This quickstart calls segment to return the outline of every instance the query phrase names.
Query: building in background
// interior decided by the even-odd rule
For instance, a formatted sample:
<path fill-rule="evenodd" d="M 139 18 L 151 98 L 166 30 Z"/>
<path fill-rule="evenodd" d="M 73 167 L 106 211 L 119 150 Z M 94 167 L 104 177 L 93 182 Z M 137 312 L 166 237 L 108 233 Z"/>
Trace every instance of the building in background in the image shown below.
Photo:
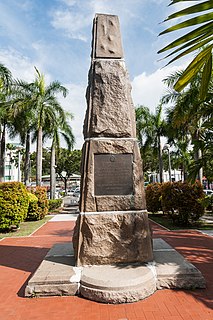
<path fill-rule="evenodd" d="M 23 148 L 20 144 L 16 143 L 9 143 L 8 145 L 7 143 L 6 151 L 5 156 L 6 154 L 5 161 L 5 171 L 4 180 L 5 182 L 16 181 L 21 181 L 21 170 L 20 166 L 21 162 L 21 154 L 20 152 Z"/>

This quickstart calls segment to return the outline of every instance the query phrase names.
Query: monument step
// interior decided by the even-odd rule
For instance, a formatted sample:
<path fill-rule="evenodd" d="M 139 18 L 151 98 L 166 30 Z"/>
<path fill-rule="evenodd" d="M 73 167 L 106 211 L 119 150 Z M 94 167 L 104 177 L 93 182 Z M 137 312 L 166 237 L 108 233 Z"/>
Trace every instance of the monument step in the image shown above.
<path fill-rule="evenodd" d="M 194 266 L 183 258 L 178 252 L 162 239 L 154 239 L 153 244 L 154 258 L 153 262 L 145 264 L 134 263 L 128 264 L 106 265 L 99 265 L 79 267 L 75 267 L 73 248 L 71 243 L 56 244 L 51 248 L 35 273 L 29 281 L 25 290 L 26 297 L 68 295 L 75 295 L 80 294 L 84 297 L 93 300 L 106 303 L 124 303 L 136 301 L 143 299 L 154 293 L 157 289 L 168 288 L 188 289 L 201 288 L 205 288 L 205 281 L 200 271 Z"/>
<path fill-rule="evenodd" d="M 63 213 L 70 213 L 79 211 L 78 206 L 73 206 L 71 207 L 62 207 L 60 212 Z"/>

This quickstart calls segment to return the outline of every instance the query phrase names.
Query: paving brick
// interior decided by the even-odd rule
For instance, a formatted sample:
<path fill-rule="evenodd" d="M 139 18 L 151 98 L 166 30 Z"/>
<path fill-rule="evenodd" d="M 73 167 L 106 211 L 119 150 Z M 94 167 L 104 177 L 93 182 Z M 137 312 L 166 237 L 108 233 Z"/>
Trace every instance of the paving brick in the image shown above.
<path fill-rule="evenodd" d="M 113 316 L 117 320 L 194 320 L 213 320 L 212 300 L 213 294 L 213 274 L 212 270 L 213 256 L 213 238 L 192 230 L 176 231 L 168 231 L 153 223 L 153 235 L 157 238 L 161 238 L 166 241 L 182 254 L 186 259 L 194 264 L 203 274 L 207 282 L 207 289 L 203 290 L 186 291 L 180 290 L 159 290 L 145 300 L 130 304 L 116 305 L 107 305 L 87 300 L 80 297 L 59 297 L 37 298 L 30 299 L 23 296 L 25 286 L 28 279 L 37 268 L 43 258 L 52 246 L 57 243 L 70 242 L 72 236 L 73 222 L 48 222 L 30 237 L 14 238 L 6 238 L 0 242 L 0 262 L 1 266 L 0 279 L 0 320 L 44 320 L 49 319 L 56 320 L 112 320 Z"/>

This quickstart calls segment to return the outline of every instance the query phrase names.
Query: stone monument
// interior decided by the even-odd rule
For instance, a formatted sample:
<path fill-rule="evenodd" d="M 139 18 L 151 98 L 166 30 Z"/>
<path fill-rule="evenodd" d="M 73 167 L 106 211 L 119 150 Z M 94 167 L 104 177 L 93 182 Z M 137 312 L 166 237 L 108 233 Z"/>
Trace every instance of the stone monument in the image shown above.
<path fill-rule="evenodd" d="M 124 60 L 118 17 L 113 15 L 98 14 L 94 17 L 91 62 L 89 74 L 89 81 L 86 95 L 87 101 L 87 108 L 84 125 L 84 135 L 85 141 L 83 146 L 80 212 L 75 229 L 73 243 L 76 262 L 76 266 L 123 263 L 146 262 L 153 260 L 152 239 L 146 208 L 141 159 L 136 136 L 135 112 L 131 97 L 131 87 Z"/>
<path fill-rule="evenodd" d="M 93 27 L 92 58 L 87 91 L 87 98 L 88 106 L 85 119 L 84 128 L 85 143 L 83 147 L 80 210 L 74 231 L 73 242 L 74 252 L 71 243 L 63 243 L 55 244 L 50 250 L 26 286 L 25 295 L 30 297 L 60 295 L 73 295 L 78 294 L 89 299 L 106 303 L 123 303 L 136 301 L 146 298 L 157 290 L 164 288 L 192 289 L 197 288 L 205 288 L 205 280 L 200 271 L 187 261 L 173 248 L 162 239 L 152 239 L 146 209 L 141 160 L 136 138 L 135 128 L 134 109 L 131 98 L 131 88 L 124 62 L 119 26 L 118 17 L 110 15 L 97 14 L 94 20 Z"/>

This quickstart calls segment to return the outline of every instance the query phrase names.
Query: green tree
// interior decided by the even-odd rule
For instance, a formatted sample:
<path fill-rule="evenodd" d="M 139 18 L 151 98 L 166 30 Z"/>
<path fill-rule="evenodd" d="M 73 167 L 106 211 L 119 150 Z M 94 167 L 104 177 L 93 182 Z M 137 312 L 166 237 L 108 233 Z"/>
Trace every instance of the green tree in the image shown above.
<path fill-rule="evenodd" d="M 58 149 L 59 151 L 60 145 L 60 137 L 64 137 L 63 138 L 67 145 L 69 151 L 73 148 L 74 142 L 75 141 L 71 126 L 70 127 L 69 120 L 73 120 L 73 116 L 72 114 L 68 112 L 64 112 L 64 114 L 62 114 L 62 112 L 60 117 L 56 119 L 55 118 L 56 122 L 52 122 L 47 126 L 47 130 L 45 134 L 48 138 L 52 139 L 51 151 L 50 172 L 50 198 L 53 199 L 55 198 L 56 180 L 56 153 Z"/>
<path fill-rule="evenodd" d="M 24 172 L 24 181 L 25 185 L 29 185 L 30 163 L 30 155 L 31 133 L 34 127 L 33 124 L 35 123 L 33 111 L 31 107 L 31 101 L 32 93 L 28 83 L 22 80 L 15 80 L 13 85 L 14 95 L 14 99 L 13 104 L 15 107 L 16 111 L 14 119 L 13 125 L 10 130 L 10 138 L 14 138 L 18 135 L 20 140 L 20 144 L 25 145 L 24 160 L 24 164 L 23 168 Z"/>
<path fill-rule="evenodd" d="M 159 105 L 156 109 L 156 114 L 151 113 L 149 109 L 144 106 L 140 106 L 136 108 L 136 127 L 138 139 L 140 141 L 140 145 L 142 150 L 142 158 L 144 155 L 151 146 L 153 150 L 153 156 L 154 154 L 154 150 L 157 150 L 158 156 L 159 172 L 160 178 L 160 182 L 164 181 L 163 180 L 163 170 L 162 153 L 161 138 L 164 134 L 165 122 L 162 118 L 162 105 Z"/>
<path fill-rule="evenodd" d="M 183 168 L 185 173 L 190 164 L 189 157 L 189 152 L 187 152 L 189 145 L 193 146 L 194 158 L 196 162 L 202 158 L 202 151 L 199 145 L 200 138 L 206 130 L 203 124 L 207 122 L 211 114 L 212 104 L 212 91 L 211 89 L 212 85 L 209 86 L 205 100 L 201 101 L 199 97 L 199 92 L 200 74 L 197 74 L 185 89 L 180 93 L 172 89 L 174 84 L 183 73 L 179 71 L 168 76 L 164 81 L 168 87 L 168 93 L 162 97 L 161 102 L 165 104 L 170 102 L 174 105 L 167 110 L 167 130 L 170 131 L 170 141 L 179 149 L 183 162 Z M 201 181 L 203 176 L 201 166 L 199 172 L 197 172 L 197 178 Z"/>
<path fill-rule="evenodd" d="M 10 113 L 11 113 L 12 102 L 11 101 L 11 94 L 12 78 L 12 74 L 9 69 L 4 66 L 4 65 L 0 63 L 0 182 L 4 182 L 5 168 L 5 161 L 6 139 L 6 129 L 10 122 L 11 117 Z"/>
<path fill-rule="evenodd" d="M 29 105 L 34 116 L 34 122 L 33 124 L 36 135 L 36 185 L 40 186 L 42 178 L 42 156 L 43 136 L 43 132 L 44 128 L 50 124 L 51 122 L 56 123 L 58 118 L 63 117 L 64 111 L 59 102 L 57 96 L 58 93 L 62 93 L 65 98 L 68 92 L 65 87 L 59 83 L 61 82 L 55 81 L 46 86 L 44 75 L 39 72 L 37 68 L 35 68 L 36 72 L 36 77 L 33 83 L 28 84 L 28 89 L 30 92 L 30 99 L 26 98 L 26 104 Z"/>
<path fill-rule="evenodd" d="M 70 177 L 74 174 L 80 174 L 81 156 L 81 150 L 76 150 L 70 151 L 66 149 L 62 148 L 60 148 L 60 152 L 56 156 L 56 172 L 61 179 L 64 183 L 65 189 L 65 193 L 67 189 L 67 182 Z"/>
<path fill-rule="evenodd" d="M 179 92 L 185 88 L 200 71 L 202 75 L 200 85 L 200 96 L 201 100 L 205 99 L 212 74 L 212 68 L 213 28 L 213 11 L 209 11 L 213 9 L 213 0 L 201 1 L 194 5 L 190 5 L 186 8 L 170 15 L 165 21 L 170 21 L 176 18 L 183 17 L 187 19 L 182 22 L 178 23 L 168 28 L 159 34 L 161 35 L 176 31 L 185 28 L 192 27 L 193 29 L 177 39 L 173 41 L 168 45 L 161 49 L 158 53 L 162 53 L 171 50 L 174 50 L 169 54 L 164 58 L 173 57 L 168 64 L 173 62 L 182 57 L 195 51 L 199 51 L 193 59 L 184 72 L 174 85 L 174 89 Z M 182 2 L 188 2 L 191 0 L 171 0 L 170 5 Z M 193 17 L 188 19 L 188 16 L 195 14 Z"/>

